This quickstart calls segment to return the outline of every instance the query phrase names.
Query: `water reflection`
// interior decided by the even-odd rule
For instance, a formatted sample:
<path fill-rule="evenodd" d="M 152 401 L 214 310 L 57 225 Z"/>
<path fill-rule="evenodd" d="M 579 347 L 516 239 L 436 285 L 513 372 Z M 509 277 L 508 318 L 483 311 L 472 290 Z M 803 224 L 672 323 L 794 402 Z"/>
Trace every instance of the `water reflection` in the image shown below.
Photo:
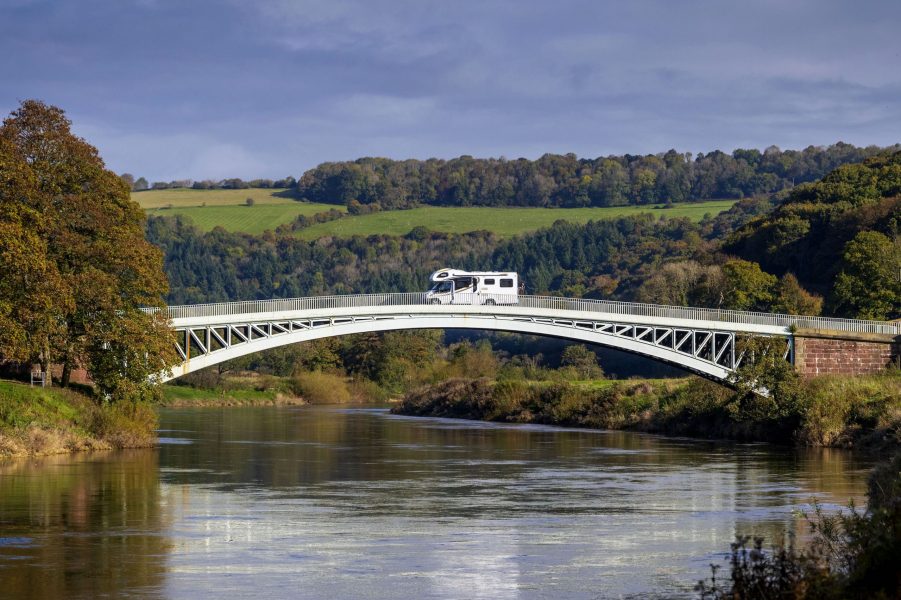
<path fill-rule="evenodd" d="M 115 597 L 130 593 L 154 597 L 165 579 L 168 540 L 161 534 L 168 524 L 162 514 L 156 451 L 135 451 L 76 457 L 62 457 L 0 462 L 0 595 L 5 598 L 30 599 Z"/>
<path fill-rule="evenodd" d="M 14 540 L 0 550 L 0 582 L 16 581 L 22 597 L 44 598 L 130 590 L 167 597 L 579 598 L 691 596 L 693 582 L 706 574 L 708 563 L 720 557 L 738 532 L 773 536 L 798 522 L 793 512 L 814 498 L 833 508 L 862 495 L 868 466 L 844 451 L 795 451 L 764 446 L 704 443 L 614 432 L 582 431 L 389 416 L 381 410 L 304 407 L 292 408 L 177 410 L 164 413 L 161 450 L 96 461 L 58 459 L 54 465 L 17 465 L 0 480 L 0 535 Z M 59 573 L 52 586 L 41 578 L 49 571 Z"/>

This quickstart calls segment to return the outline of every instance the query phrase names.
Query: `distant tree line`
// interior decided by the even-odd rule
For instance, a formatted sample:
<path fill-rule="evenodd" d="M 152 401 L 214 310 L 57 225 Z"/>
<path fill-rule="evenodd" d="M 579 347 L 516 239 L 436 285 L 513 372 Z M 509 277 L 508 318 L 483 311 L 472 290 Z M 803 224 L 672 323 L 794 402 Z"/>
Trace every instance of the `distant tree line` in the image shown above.
<path fill-rule="evenodd" d="M 681 153 L 674 150 L 654 155 L 628 155 L 581 159 L 574 154 L 559 155 L 547 154 L 536 160 L 479 159 L 468 156 L 447 160 L 438 159 L 397 161 L 384 158 L 363 158 L 353 161 L 324 163 L 304 173 L 295 187 L 298 197 L 312 201 L 389 209 L 408 208 L 416 205 L 574 207 L 634 205 L 699 201 L 718 198 L 740 198 L 772 193 L 821 178 L 840 165 L 861 161 L 884 150 L 873 146 L 862 148 L 841 142 L 827 147 L 809 147 L 801 151 L 781 150 L 774 145 L 762 151 L 754 149 L 739 149 L 729 154 L 717 150 L 706 154 Z"/>
<path fill-rule="evenodd" d="M 136 178 L 130 173 L 124 173 L 119 176 L 132 191 L 159 190 L 185 188 L 202 190 L 213 189 L 248 189 L 252 188 L 275 189 L 287 189 L 296 187 L 296 181 L 294 177 L 290 176 L 278 180 L 266 179 L 257 179 L 246 181 L 239 178 L 231 178 L 219 180 L 209 180 L 195 181 L 190 179 L 176 180 L 168 182 L 161 181 L 150 183 L 143 177 Z"/>

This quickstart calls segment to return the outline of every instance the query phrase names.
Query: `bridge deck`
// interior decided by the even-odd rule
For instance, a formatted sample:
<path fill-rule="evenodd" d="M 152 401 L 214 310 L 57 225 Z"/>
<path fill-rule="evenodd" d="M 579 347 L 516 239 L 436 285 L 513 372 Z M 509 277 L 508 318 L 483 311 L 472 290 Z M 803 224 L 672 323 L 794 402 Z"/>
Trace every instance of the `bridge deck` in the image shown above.
<path fill-rule="evenodd" d="M 425 293 L 388 293 L 384 294 L 344 295 L 170 306 L 165 311 L 175 326 L 196 326 L 275 316 L 289 318 L 292 314 L 317 315 L 353 314 L 364 308 L 369 314 L 413 311 L 424 313 L 517 314 L 521 313 L 559 315 L 561 311 L 589 313 L 595 318 L 611 317 L 650 324 L 656 322 L 677 320 L 703 326 L 752 333 L 788 333 L 792 328 L 821 329 L 857 333 L 901 335 L 901 323 L 714 309 L 670 306 L 614 301 L 521 295 L 517 297 L 502 295 L 457 297 L 460 302 L 452 305 L 430 305 Z M 496 305 L 485 305 L 488 300 L 494 301 Z"/>

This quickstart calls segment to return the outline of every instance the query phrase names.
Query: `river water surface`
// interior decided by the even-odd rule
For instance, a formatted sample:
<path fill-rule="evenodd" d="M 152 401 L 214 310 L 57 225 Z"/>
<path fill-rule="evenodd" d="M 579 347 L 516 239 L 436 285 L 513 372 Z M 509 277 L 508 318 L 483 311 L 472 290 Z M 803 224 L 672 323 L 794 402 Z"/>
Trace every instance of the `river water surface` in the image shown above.
<path fill-rule="evenodd" d="M 330 407 L 164 410 L 160 449 L 0 463 L 0 597 L 30 599 L 126 597 L 143 598 L 623 598 L 694 597 L 692 586 L 723 558 L 737 533 L 764 535 L 771 539 L 800 524 L 795 514 L 816 499 L 831 510 L 863 496 L 869 465 L 842 451 L 800 451 L 764 445 L 710 443 L 637 434 L 392 416 L 386 410 Z"/>

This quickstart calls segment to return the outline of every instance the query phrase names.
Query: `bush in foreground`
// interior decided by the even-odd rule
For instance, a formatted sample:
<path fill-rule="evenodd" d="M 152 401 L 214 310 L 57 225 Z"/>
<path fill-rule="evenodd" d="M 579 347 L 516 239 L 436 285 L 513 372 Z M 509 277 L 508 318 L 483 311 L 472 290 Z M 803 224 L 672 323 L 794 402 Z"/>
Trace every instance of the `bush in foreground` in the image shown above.
<path fill-rule="evenodd" d="M 791 541 L 787 547 L 777 547 L 771 552 L 764 551 L 762 538 L 755 539 L 752 547 L 748 547 L 749 537 L 741 537 L 732 545 L 729 580 L 716 580 L 717 567 L 712 565 L 713 575 L 709 581 L 700 581 L 696 589 L 704 600 L 768 600 L 772 599 L 799 600 L 863 599 L 886 600 L 901 597 L 901 571 L 898 560 L 901 555 L 901 452 L 892 459 L 876 468 L 871 476 L 868 494 L 869 505 L 866 511 L 856 511 L 852 505 L 847 513 L 828 517 L 818 509 L 810 522 L 813 537 L 809 546 L 799 551 Z"/>

